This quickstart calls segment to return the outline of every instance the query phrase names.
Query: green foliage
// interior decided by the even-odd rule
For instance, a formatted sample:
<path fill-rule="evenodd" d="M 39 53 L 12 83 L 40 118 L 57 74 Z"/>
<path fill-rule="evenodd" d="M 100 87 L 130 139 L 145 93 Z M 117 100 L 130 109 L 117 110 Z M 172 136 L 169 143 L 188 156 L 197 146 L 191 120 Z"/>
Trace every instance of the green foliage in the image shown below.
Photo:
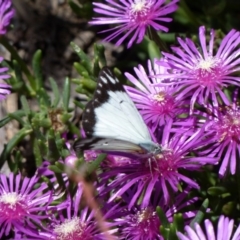
<path fill-rule="evenodd" d="M 20 99 L 20 109 L 13 113 L 9 113 L 7 116 L 0 120 L 0 126 L 3 127 L 10 122 L 14 120 L 18 122 L 21 127 L 20 131 L 4 146 L 4 150 L 0 157 L 0 167 L 3 166 L 4 162 L 8 160 L 11 170 L 16 172 L 22 169 L 23 165 L 22 163 L 23 157 L 19 148 L 26 140 L 32 147 L 32 154 L 36 167 L 40 167 L 44 159 L 50 162 L 49 169 L 53 171 L 61 187 L 65 187 L 61 175 L 65 170 L 64 165 L 58 162 L 61 159 L 65 159 L 70 153 L 65 144 L 66 139 L 62 138 L 62 133 L 68 131 L 68 132 L 79 136 L 79 128 L 74 125 L 70 120 L 74 114 L 69 106 L 70 102 L 71 82 L 78 83 L 77 91 L 81 93 L 86 93 L 87 96 L 91 96 L 96 86 L 96 78 L 101 67 L 106 64 L 104 53 L 104 47 L 100 45 L 94 45 L 95 56 L 93 62 L 75 43 L 70 43 L 74 50 L 79 57 L 79 62 L 75 62 L 74 66 L 76 70 L 80 75 L 80 79 L 74 79 L 71 81 L 67 77 L 64 83 L 62 92 L 53 77 L 49 79 L 51 90 L 48 92 L 44 86 L 44 81 L 41 64 L 42 56 L 42 50 L 37 50 L 33 56 L 32 63 L 32 74 L 28 69 L 27 65 L 20 58 L 14 48 L 3 39 L 2 41 L 8 47 L 12 54 L 13 61 L 7 65 L 11 68 L 12 74 L 10 81 L 14 91 L 18 92 Z M 85 164 L 86 171 L 83 175 L 89 176 L 95 172 L 105 157 L 105 154 L 99 156 L 94 162 Z M 29 103 L 34 98 L 37 102 L 34 111 Z M 85 107 L 82 103 L 75 100 L 76 106 Z"/>
<path fill-rule="evenodd" d="M 208 204 L 209 206 L 209 201 L 207 198 L 203 203 L 195 217 L 191 222 L 190 225 L 192 227 L 194 227 L 194 223 L 199 223 L 203 220 L 205 213 L 206 215 Z"/>
<path fill-rule="evenodd" d="M 104 46 L 95 43 L 93 47 L 93 58 L 89 57 L 74 41 L 70 44 L 75 54 L 79 58 L 72 64 L 78 77 L 70 78 L 66 76 L 63 89 L 59 88 L 58 82 L 53 78 L 45 79 L 42 64 L 43 52 L 39 48 L 33 55 L 31 63 L 29 67 L 15 49 L 4 36 L 0 36 L 0 43 L 10 54 L 11 59 L 2 64 L 8 67 L 11 78 L 6 81 L 12 86 L 12 91 L 17 93 L 19 97 L 19 110 L 8 114 L 0 120 L 0 128 L 14 121 L 18 123 L 20 129 L 4 147 L 0 157 L 0 169 L 7 161 L 11 171 L 15 172 L 24 171 L 23 163 L 26 159 L 23 152 L 29 150 L 36 168 L 41 167 L 44 160 L 49 162 L 48 169 L 52 171 L 58 182 L 58 188 L 64 191 L 66 188 L 62 174 L 67 173 L 70 180 L 67 187 L 71 194 L 75 193 L 78 182 L 73 179 L 77 176 L 87 181 L 100 171 L 99 167 L 106 157 L 106 154 L 101 154 L 94 161 L 85 162 L 83 156 L 78 156 L 77 164 L 72 168 L 64 165 L 64 159 L 74 153 L 66 146 L 67 134 L 80 137 L 80 127 L 72 121 L 74 114 L 71 98 L 71 87 L 72 83 L 76 84 L 75 91 L 91 99 L 96 88 L 98 74 L 102 67 L 107 65 Z M 148 28 L 147 35 L 141 43 L 127 50 L 125 45 L 118 52 L 111 48 L 111 54 L 115 55 L 116 60 L 114 72 L 121 82 L 126 83 L 117 67 L 124 71 L 130 71 L 139 64 L 146 66 L 147 59 L 161 58 L 161 51 L 170 52 L 172 45 L 177 45 L 176 38 L 182 36 L 191 38 L 194 42 L 199 44 L 198 35 L 198 28 L 202 25 L 206 26 L 207 32 L 211 28 L 215 29 L 215 51 L 226 32 L 233 28 L 239 28 L 240 24 L 239 15 L 240 2 L 232 0 L 203 0 L 199 1 L 185 0 L 179 0 L 179 8 L 173 15 L 173 20 L 169 25 L 169 33 L 157 32 L 152 28 Z M 199 184 L 200 189 L 192 190 L 188 197 L 196 197 L 199 201 L 191 206 L 187 206 L 187 209 L 197 212 L 195 218 L 191 220 L 190 226 L 193 227 L 195 223 L 202 224 L 205 218 L 216 220 L 222 213 L 240 222 L 240 177 L 239 172 L 233 176 L 229 174 L 220 179 L 216 168 L 207 166 L 198 172 L 181 172 Z M 165 240 L 177 240 L 176 231 L 184 232 L 184 224 L 183 211 L 173 216 L 173 221 L 169 222 L 163 209 L 157 206 L 156 211 L 161 223 L 159 230 Z M 74 14 L 82 20 L 90 20 L 93 16 L 93 5 L 91 0 L 68 0 L 69 5 Z M 75 98 L 72 103 L 83 111 L 85 103 Z M 50 188 L 54 187 L 49 179 L 43 176 L 41 180 L 48 184 Z M 233 88 L 222 90 L 231 99 Z M 136 202 L 141 203 L 143 199 L 144 191 Z M 50 90 L 44 88 L 47 80 L 50 84 Z M 184 184 L 179 184 L 179 191 L 185 188 Z M 32 101 L 36 102 L 33 109 Z M 119 197 L 119 202 L 124 200 Z"/>
<path fill-rule="evenodd" d="M 45 159 L 54 162 L 67 156 L 68 151 L 66 148 L 64 139 L 62 139 L 61 135 L 67 128 L 67 126 L 71 124 L 69 120 L 72 116 L 71 109 L 69 108 L 70 92 L 70 80 L 66 78 L 63 90 L 61 94 L 57 84 L 54 79 L 50 79 L 53 96 L 52 98 L 43 86 L 43 78 L 41 64 L 41 60 L 42 54 L 40 50 L 36 51 L 33 57 L 32 63 L 33 75 L 28 72 L 27 67 L 22 61 L 21 62 L 12 48 L 12 57 L 17 57 L 13 61 L 13 75 L 11 79 L 13 88 L 20 96 L 20 100 L 21 108 L 14 113 L 10 113 L 0 121 L 0 126 L 2 127 L 11 121 L 16 120 L 21 127 L 20 131 L 4 146 L 4 150 L 0 157 L 0 166 L 2 166 L 5 161 L 9 161 L 11 155 L 14 149 L 18 149 L 19 144 L 21 144 L 24 139 L 30 139 L 33 146 L 33 161 L 35 161 L 36 166 L 41 166 L 43 159 Z M 35 98 L 38 104 L 35 111 L 30 107 L 29 102 L 30 98 Z M 21 165 L 19 161 L 14 162 L 14 165 L 10 160 L 12 168 L 16 170 L 21 169 Z M 23 69 L 25 74 L 21 74 Z M 20 151 L 17 151 L 19 156 Z"/>
<path fill-rule="evenodd" d="M 72 0 L 69 0 L 68 2 L 73 12 L 78 16 L 84 18 L 89 19 L 93 16 L 92 1 L 84 0 L 78 0 L 78 3 L 76 3 Z"/>
<path fill-rule="evenodd" d="M 182 231 L 184 226 L 184 223 L 182 214 L 179 213 L 174 215 L 173 220 L 174 221 L 170 223 L 167 218 L 164 211 L 158 206 L 156 210 L 157 213 L 160 220 L 161 225 L 160 226 L 160 231 L 165 240 L 177 240 L 176 232 L 178 231 Z"/>
<path fill-rule="evenodd" d="M 72 41 L 71 45 L 74 51 L 78 56 L 80 60 L 78 61 L 80 62 L 75 62 L 73 65 L 76 70 L 80 76 L 80 78 L 78 79 L 72 79 L 73 83 L 77 84 L 76 91 L 76 92 L 87 95 L 87 96 L 91 97 L 96 87 L 96 80 L 101 67 L 106 66 L 106 61 L 104 53 L 104 48 L 102 45 L 94 44 L 94 57 L 93 61 L 74 43 Z M 82 108 L 81 103 L 78 103 L 74 102 L 79 105 L 78 106 Z"/>

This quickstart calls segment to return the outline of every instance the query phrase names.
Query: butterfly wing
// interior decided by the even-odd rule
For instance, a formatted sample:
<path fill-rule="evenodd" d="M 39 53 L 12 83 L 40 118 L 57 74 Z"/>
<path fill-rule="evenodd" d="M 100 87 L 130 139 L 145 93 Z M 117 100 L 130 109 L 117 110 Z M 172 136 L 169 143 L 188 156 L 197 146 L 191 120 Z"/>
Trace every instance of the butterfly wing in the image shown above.
<path fill-rule="evenodd" d="M 94 137 L 107 138 L 121 140 L 134 143 L 138 145 L 142 142 L 151 142 L 151 137 L 146 125 L 131 99 L 127 94 L 124 89 L 122 85 L 119 81 L 107 67 L 104 67 L 99 74 L 97 86 L 93 98 L 86 106 L 85 110 L 83 114 L 83 128 L 88 138 L 89 137 Z"/>
<path fill-rule="evenodd" d="M 91 149 L 92 150 L 100 150 L 104 152 L 113 152 L 116 154 L 121 153 L 130 153 L 134 155 L 140 155 L 146 152 L 140 147 L 140 146 L 130 142 L 121 140 L 105 138 L 96 138 L 92 137 L 94 138 L 89 138 L 78 140 L 74 143 L 73 147 L 77 153 L 78 152 L 83 151 Z"/>
<path fill-rule="evenodd" d="M 138 111 L 130 97 L 126 93 L 122 85 L 119 81 L 107 67 L 104 67 L 99 74 L 97 86 L 93 98 L 86 106 L 83 115 L 83 120 L 82 124 L 87 138 L 78 140 L 75 143 L 73 147 L 75 151 L 91 149 L 124 154 L 125 153 L 131 153 L 140 156 L 145 156 L 149 154 L 161 152 L 161 148 L 159 145 L 152 142 L 150 134 L 147 127 Z"/>

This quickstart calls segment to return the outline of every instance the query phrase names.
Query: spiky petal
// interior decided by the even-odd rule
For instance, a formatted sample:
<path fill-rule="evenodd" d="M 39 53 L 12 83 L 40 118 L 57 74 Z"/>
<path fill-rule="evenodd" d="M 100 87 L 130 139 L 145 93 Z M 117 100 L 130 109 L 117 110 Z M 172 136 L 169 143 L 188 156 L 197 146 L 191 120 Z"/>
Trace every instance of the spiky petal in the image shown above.
<path fill-rule="evenodd" d="M 7 27 L 8 27 L 13 16 L 15 12 L 13 8 L 12 10 L 12 4 L 11 0 L 1 0 L 0 3 L 0 35 L 4 35 L 6 33 Z"/>
<path fill-rule="evenodd" d="M 221 215 L 218 222 L 217 228 L 214 228 L 213 223 L 208 219 L 204 220 L 205 230 L 206 228 L 205 232 L 202 227 L 197 223 L 195 223 L 193 228 L 192 229 L 189 225 L 185 226 L 186 235 L 180 232 L 177 232 L 178 239 L 181 240 L 204 240 L 208 239 L 221 240 L 235 240 L 240 239 L 240 224 L 234 232 L 233 230 L 234 224 L 234 220 L 231 220 L 227 217 L 223 217 L 225 216 Z"/>

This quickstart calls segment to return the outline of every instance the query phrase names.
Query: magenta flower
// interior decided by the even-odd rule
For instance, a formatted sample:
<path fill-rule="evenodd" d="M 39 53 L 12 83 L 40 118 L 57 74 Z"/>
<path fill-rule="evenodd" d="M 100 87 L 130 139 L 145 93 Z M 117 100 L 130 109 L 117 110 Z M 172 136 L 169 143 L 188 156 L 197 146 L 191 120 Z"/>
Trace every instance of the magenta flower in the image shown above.
<path fill-rule="evenodd" d="M 197 198 L 186 200 L 186 197 L 190 190 L 185 190 L 176 197 L 173 206 L 165 205 L 163 195 L 160 199 L 155 197 L 152 198 L 150 204 L 146 207 L 142 207 L 138 205 L 134 205 L 130 210 L 128 207 L 128 203 L 131 201 L 132 195 L 131 191 L 128 191 L 128 195 L 123 196 L 123 202 L 119 205 L 122 206 L 115 209 L 116 218 L 113 218 L 112 221 L 118 225 L 118 232 L 120 233 L 118 239 L 124 239 L 133 240 L 137 239 L 152 240 L 162 240 L 164 239 L 159 230 L 161 223 L 156 211 L 156 207 L 158 206 L 162 208 L 169 223 L 172 223 L 174 214 L 181 211 L 185 220 L 189 222 L 190 218 L 195 217 L 195 212 L 189 211 L 185 212 L 183 209 L 194 204 L 196 202 Z M 124 202 L 126 204 L 123 206 Z"/>
<path fill-rule="evenodd" d="M 122 235 L 118 238 L 121 239 L 127 239 L 131 240 L 140 239 L 153 240 L 151 239 L 159 240 L 157 239 L 163 240 L 163 238 L 160 233 L 159 228 L 161 224 L 160 225 L 160 220 L 155 210 L 151 207 L 146 207 L 148 208 L 140 209 L 136 208 L 132 208 L 131 211 L 126 211 L 123 218 L 117 219 L 118 224 L 122 225 L 120 229 Z"/>
<path fill-rule="evenodd" d="M 108 239 L 107 237 L 114 233 L 116 230 L 113 229 L 111 230 L 107 228 L 111 225 L 102 222 L 101 224 L 106 227 L 107 232 L 101 232 L 100 225 L 95 219 L 98 210 L 92 210 L 87 207 L 81 207 L 81 201 L 83 193 L 83 189 L 80 183 L 78 189 L 73 199 L 69 194 L 66 201 L 56 206 L 55 213 L 54 210 L 52 215 L 51 222 L 48 227 L 48 231 L 42 232 L 39 233 L 39 239 L 53 240 L 64 239 L 73 240 L 78 239 L 89 240 L 93 239 L 98 240 L 103 240 Z M 67 207 L 62 209 L 62 204 Z M 104 216 L 107 217 L 107 215 Z"/>
<path fill-rule="evenodd" d="M 129 86 L 125 86 L 125 88 L 137 107 L 147 125 L 148 125 L 154 133 L 157 127 L 162 126 L 175 120 L 177 116 L 184 113 L 188 113 L 189 109 L 185 106 L 188 102 L 182 100 L 177 94 L 180 89 L 178 86 L 166 86 L 156 87 L 152 86 L 152 83 L 156 84 L 162 82 L 162 79 L 155 77 L 149 77 L 149 75 L 152 76 L 160 74 L 168 74 L 169 68 L 166 61 L 166 66 L 158 66 L 156 58 L 152 66 L 150 59 L 148 62 L 148 69 L 149 73 L 148 75 L 141 64 L 138 68 L 134 68 L 137 78 L 128 73 L 125 73 L 126 76 L 138 89 Z"/>
<path fill-rule="evenodd" d="M 6 98 L 6 96 L 10 94 L 11 92 L 11 86 L 3 82 L 1 82 L 0 85 L 0 101 Z M 6 67 L 0 67 L 0 79 L 3 80 L 7 79 L 11 76 L 7 74 L 6 75 L 6 71 L 8 71 L 8 68 Z M 4 60 L 2 59 L 4 58 L 0 57 L 0 63 Z"/>
<path fill-rule="evenodd" d="M 181 169 L 193 171 L 200 169 L 202 165 L 209 164 L 216 164 L 218 159 L 214 157 L 198 157 L 190 154 L 193 150 L 201 147 L 207 144 L 204 134 L 204 127 L 196 131 L 189 130 L 184 133 L 171 134 L 171 125 L 166 125 L 162 134 L 161 140 L 160 142 L 163 148 L 163 152 L 155 156 L 150 160 L 146 159 L 142 161 L 137 161 L 127 165 L 111 168 L 100 175 L 104 187 L 101 188 L 103 195 L 112 192 L 109 201 L 111 201 L 125 193 L 128 189 L 132 188 L 136 191 L 130 203 L 129 208 L 130 208 L 142 197 L 142 201 L 143 207 L 148 206 L 149 201 L 153 192 L 157 192 L 159 196 L 163 195 L 166 202 L 169 202 L 171 196 L 170 192 L 178 192 L 178 183 L 183 182 L 192 187 L 199 188 L 198 184 L 192 179 L 189 178 L 181 173 Z M 111 179 L 110 183 L 105 184 Z"/>
<path fill-rule="evenodd" d="M 10 94 L 11 92 L 11 86 L 7 84 L 1 83 L 0 84 L 0 101 L 6 98 L 6 96 Z"/>
<path fill-rule="evenodd" d="M 124 156 L 120 156 L 112 155 L 109 154 L 103 162 L 102 164 L 103 166 L 112 168 L 118 166 L 125 166 L 132 163 L 133 161 L 133 160 L 129 158 Z"/>
<path fill-rule="evenodd" d="M 211 145 L 203 152 L 200 153 L 206 155 L 213 157 L 217 157 L 220 161 L 221 158 L 221 165 L 219 171 L 219 175 L 223 176 L 229 167 L 232 175 L 236 173 L 237 164 L 240 154 L 239 155 L 240 143 L 240 108 L 237 102 L 237 95 L 238 91 L 233 92 L 233 100 L 219 107 L 215 107 L 209 104 L 207 107 L 209 113 L 201 114 L 206 118 L 201 120 L 205 123 L 205 127 L 206 133 L 211 140 Z"/>
<path fill-rule="evenodd" d="M 234 232 L 233 230 L 234 224 L 234 220 L 229 220 L 229 218 L 223 216 L 223 215 L 219 217 L 218 225 L 215 232 L 214 227 L 212 223 L 208 218 L 204 222 L 206 231 L 204 233 L 204 231 L 201 226 L 197 223 L 194 224 L 194 229 L 187 225 L 185 228 L 186 233 L 185 235 L 180 232 L 177 232 L 178 239 L 181 240 L 233 240 L 239 240 L 240 238 L 240 224 Z"/>
<path fill-rule="evenodd" d="M 174 12 L 177 8 L 177 4 L 178 0 L 171 0 L 169 4 L 165 4 L 166 0 L 125 0 L 119 1 L 109 0 L 105 0 L 106 3 L 101 3 L 93 2 L 95 12 L 101 14 L 103 17 L 92 18 L 94 19 L 88 23 L 95 25 L 118 24 L 117 26 L 109 30 L 101 31 L 109 33 L 111 34 L 104 40 L 109 41 L 116 38 L 123 34 L 125 35 L 118 39 L 116 45 L 120 45 L 127 37 L 131 35 L 130 41 L 128 43 L 127 47 L 130 48 L 135 40 L 138 44 L 143 40 L 147 27 L 151 27 L 158 31 L 168 32 L 168 27 L 161 25 L 161 22 L 169 22 L 173 19 L 165 16 L 168 14 Z"/>
<path fill-rule="evenodd" d="M 99 151 L 91 150 L 88 150 L 84 151 L 84 160 L 88 162 L 89 161 L 95 160 L 99 155 L 101 152 Z"/>
<path fill-rule="evenodd" d="M 0 3 L 0 35 L 4 35 L 6 33 L 6 29 L 10 23 L 11 20 L 15 12 L 14 11 L 12 8 L 12 5 L 11 0 L 1 0 Z"/>
<path fill-rule="evenodd" d="M 167 60 L 169 65 L 174 69 L 181 71 L 181 73 L 171 74 L 171 78 L 176 78 L 171 82 L 174 83 L 181 84 L 182 90 L 179 95 L 179 97 L 184 96 L 187 94 L 191 93 L 190 112 L 193 110 L 195 102 L 202 104 L 205 104 L 209 101 L 213 102 L 218 107 L 218 97 L 220 97 L 224 102 L 227 101 L 222 89 L 224 87 L 231 85 L 240 86 L 240 77 L 234 76 L 234 73 L 240 70 L 240 63 L 239 58 L 240 50 L 239 46 L 240 42 L 240 31 L 232 30 L 227 34 L 221 42 L 219 47 L 215 52 L 215 46 L 214 42 L 215 34 L 214 30 L 211 30 L 210 35 L 210 40 L 208 44 L 206 43 L 205 28 L 206 27 L 202 26 L 199 29 L 199 36 L 201 47 L 200 49 L 196 46 L 192 40 L 187 38 L 184 40 L 178 37 L 178 41 L 181 47 L 173 47 L 172 50 L 175 54 L 163 53 Z M 169 77 L 169 74 L 161 74 L 161 77 Z M 160 84 L 153 84 L 157 86 Z M 160 66 L 161 62 L 159 62 Z"/>
<path fill-rule="evenodd" d="M 0 238 L 2 239 L 3 236 L 8 236 L 11 232 L 11 231 L 17 234 L 21 233 L 29 236 L 30 237 L 38 236 L 37 231 L 37 225 L 42 226 L 41 220 L 49 218 L 46 212 L 49 202 L 52 198 L 52 195 L 50 191 L 48 191 L 48 187 L 45 183 L 39 184 L 36 188 L 37 180 L 36 176 L 29 178 L 22 178 L 20 174 L 15 176 L 11 173 L 9 178 L 2 174 L 0 176 Z"/>

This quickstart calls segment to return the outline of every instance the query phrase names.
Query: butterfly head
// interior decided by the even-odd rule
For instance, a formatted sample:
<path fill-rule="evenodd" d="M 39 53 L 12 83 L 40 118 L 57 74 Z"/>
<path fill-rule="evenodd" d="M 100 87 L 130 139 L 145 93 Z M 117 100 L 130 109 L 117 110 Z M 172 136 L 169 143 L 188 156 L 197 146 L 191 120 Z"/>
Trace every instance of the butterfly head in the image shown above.
<path fill-rule="evenodd" d="M 149 141 L 150 142 L 146 142 L 139 144 L 141 147 L 145 149 L 150 153 L 154 155 L 156 155 L 162 152 L 162 148 L 159 144 Z"/>

